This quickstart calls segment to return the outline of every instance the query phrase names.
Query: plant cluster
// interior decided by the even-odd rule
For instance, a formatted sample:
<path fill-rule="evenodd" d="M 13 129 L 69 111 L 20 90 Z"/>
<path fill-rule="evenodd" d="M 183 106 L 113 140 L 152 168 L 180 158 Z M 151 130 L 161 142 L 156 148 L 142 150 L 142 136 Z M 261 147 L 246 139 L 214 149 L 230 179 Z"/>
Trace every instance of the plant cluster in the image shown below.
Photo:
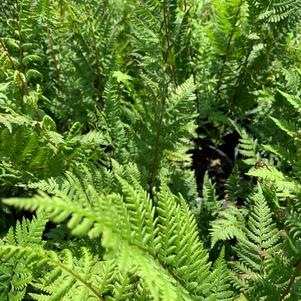
<path fill-rule="evenodd" d="M 89 0 L 2 0 L 0 6 L 0 301 L 35 300 L 39 301 L 148 300 L 266 301 L 301 300 L 301 92 L 301 2 L 297 0 L 161 0 Z"/>

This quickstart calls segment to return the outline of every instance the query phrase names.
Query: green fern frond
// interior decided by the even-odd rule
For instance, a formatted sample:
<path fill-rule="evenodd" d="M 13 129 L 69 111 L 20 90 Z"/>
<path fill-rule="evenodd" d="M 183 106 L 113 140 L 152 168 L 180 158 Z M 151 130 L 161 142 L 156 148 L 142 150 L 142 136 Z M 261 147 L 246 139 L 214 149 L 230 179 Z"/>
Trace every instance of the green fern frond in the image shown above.
<path fill-rule="evenodd" d="M 300 115 L 301 113 L 301 102 L 300 98 L 294 95 L 291 95 L 287 93 L 280 90 L 278 90 L 278 91 L 290 105 L 295 108 Z"/>
<path fill-rule="evenodd" d="M 216 193 L 215 185 L 210 178 L 209 179 L 208 173 L 206 173 L 203 180 L 203 185 L 202 194 L 203 200 L 202 198 L 202 203 L 210 213 L 214 216 L 217 214 L 221 205 L 221 201 L 219 201 L 217 196 Z"/>
<path fill-rule="evenodd" d="M 34 270 L 32 266 L 28 264 L 28 260 L 23 258 L 19 260 L 15 256 L 15 249 L 24 249 L 31 248 L 39 251 L 43 246 L 42 236 L 47 222 L 47 215 L 41 214 L 34 218 L 30 221 L 24 218 L 20 224 L 19 220 L 16 225 L 15 229 L 11 228 L 3 239 L 0 239 L 0 280 L 1 278 L 0 287 L 0 297 L 2 300 L 19 301 L 24 300 L 24 298 L 27 293 L 27 288 L 28 286 L 34 278 Z M 8 251 L 8 257 L 3 254 Z"/>
<path fill-rule="evenodd" d="M 296 211 L 295 211 L 288 213 L 287 216 L 285 223 L 289 231 L 289 232 L 293 239 L 300 240 L 301 236 L 301 219 L 300 212 Z"/>
<path fill-rule="evenodd" d="M 223 247 L 218 258 L 214 264 L 212 274 L 210 275 L 211 281 L 211 287 L 212 295 L 210 296 L 214 296 L 217 300 L 224 301 L 228 301 L 233 300 L 234 296 L 234 292 L 231 290 L 230 285 L 230 276 L 225 259 L 225 248 Z"/>
<path fill-rule="evenodd" d="M 239 31 L 238 24 L 239 16 L 242 4 L 242 1 L 238 0 L 224 1 L 217 0 L 213 2 L 213 6 L 215 22 L 213 22 L 214 26 L 210 34 L 215 44 L 215 51 L 217 51 L 219 55 L 228 55 L 234 40 L 235 40 L 236 36 Z"/>
<path fill-rule="evenodd" d="M 236 263 L 233 263 L 234 270 L 237 275 L 236 285 L 241 286 L 244 291 L 248 286 L 248 294 L 254 297 L 258 298 L 258 294 L 266 294 L 265 290 L 259 290 L 258 285 L 262 286 L 262 282 L 268 284 L 269 280 L 269 275 L 268 271 L 269 263 L 269 258 L 272 257 L 275 252 L 279 250 L 280 244 L 280 233 L 272 219 L 272 214 L 268 206 L 260 186 L 258 186 L 258 191 L 252 195 L 249 201 L 249 205 L 251 211 L 246 229 L 244 231 L 245 237 L 238 237 L 238 245 L 234 248 L 240 260 Z"/>
<path fill-rule="evenodd" d="M 280 120 L 276 118 L 272 117 L 270 117 L 273 122 L 275 123 L 277 127 L 283 131 L 290 137 L 295 138 L 297 136 L 296 131 L 297 133 L 297 129 L 296 124 L 286 120 Z"/>
<path fill-rule="evenodd" d="M 272 166 L 265 166 L 267 167 L 251 168 L 251 169 L 248 173 L 248 175 L 264 179 L 272 184 L 276 187 L 278 196 L 283 198 L 296 195 L 300 192 L 301 187 L 299 183 L 293 179 L 285 175 L 280 171 L 276 168 Z"/>
<path fill-rule="evenodd" d="M 79 294 L 74 295 L 74 292 L 71 300 L 84 300 L 81 298 L 91 296 L 91 300 L 97 300 L 101 299 L 101 293 L 90 284 L 91 269 L 93 268 L 95 263 L 92 257 L 87 250 L 83 250 L 83 256 L 78 263 L 68 249 L 62 252 L 62 260 L 54 251 L 47 251 L 31 247 L 21 247 L 8 245 L 10 246 L 0 246 L 0 255 L 4 260 L 8 260 L 12 258 L 16 260 L 24 259 L 27 264 L 41 266 L 46 264 L 53 267 L 54 269 L 43 277 L 46 279 L 40 284 L 31 283 L 39 289 L 43 288 L 44 292 L 52 294 L 48 296 L 43 294 L 40 296 L 34 293 L 29 294 L 36 300 L 50 300 L 57 299 L 59 300 L 70 293 L 73 290 Z"/>
<path fill-rule="evenodd" d="M 205 296 L 208 285 L 207 280 L 209 270 L 206 253 L 198 239 L 196 224 L 193 217 L 183 199 L 174 197 L 166 185 L 161 186 L 161 190 L 157 197 L 157 206 L 153 205 L 148 195 L 134 178 L 130 180 L 132 184 L 116 175 L 121 186 L 122 194 L 99 195 L 91 185 L 87 185 L 87 191 L 83 188 L 79 181 L 72 182 L 72 187 L 68 186 L 66 191 L 58 191 L 51 197 L 43 193 L 29 199 L 12 199 L 4 201 L 9 204 L 15 204 L 21 207 L 39 211 L 45 209 L 50 218 L 56 222 L 61 222 L 69 218 L 68 225 L 74 235 L 88 235 L 92 238 L 99 236 L 102 232 L 103 238 L 102 243 L 108 251 L 106 255 L 118 259 L 118 265 L 121 271 L 129 271 L 134 268 L 138 276 L 142 278 L 147 288 L 155 300 L 162 296 L 167 300 L 173 299 L 177 300 L 183 298 L 189 300 L 188 296 Z"/>
<path fill-rule="evenodd" d="M 248 165 L 253 165 L 253 167 L 256 163 L 256 162 L 260 160 L 260 156 L 258 152 L 258 144 L 257 140 L 252 137 L 248 134 L 246 130 L 242 129 L 240 132 L 241 137 L 239 141 L 239 153 L 245 157 L 247 158 L 242 161 Z"/>
<path fill-rule="evenodd" d="M 245 235 L 243 230 L 244 228 L 244 220 L 242 210 L 237 208 L 230 204 L 225 201 L 224 204 L 224 209 L 221 210 L 218 217 L 214 220 L 211 223 L 210 236 L 211 234 L 211 248 L 213 248 L 215 244 L 219 241 L 226 241 L 235 238 L 239 239 L 243 239 Z"/>
<path fill-rule="evenodd" d="M 0 124 L 4 125 L 7 129 L 8 128 L 10 133 L 14 132 L 13 131 L 13 126 L 17 125 L 18 126 L 34 126 L 38 123 L 25 116 L 26 115 L 21 115 L 16 113 L 12 110 L 6 110 L 10 113 L 6 113 L 0 114 Z"/>
<path fill-rule="evenodd" d="M 299 20 L 301 13 L 301 6 L 299 2 L 295 0 L 283 1 L 277 0 L 266 3 L 263 1 L 249 1 L 256 7 L 262 6 L 262 10 L 259 15 L 258 18 L 271 25 L 276 24 L 281 25 L 281 27 L 286 29 L 292 27 Z"/>
<path fill-rule="evenodd" d="M 189 78 L 181 85 L 169 93 L 168 97 L 162 99 L 162 96 L 154 95 L 154 97 L 159 97 L 159 104 L 150 103 L 140 100 L 136 103 L 137 116 L 134 127 L 135 142 L 135 146 L 137 150 L 137 161 L 141 167 L 144 175 L 146 174 L 148 179 L 149 185 L 153 187 L 163 162 L 181 163 L 190 162 L 191 158 L 184 152 L 188 150 L 189 141 L 194 135 L 195 126 L 194 121 L 195 115 L 193 102 L 195 98 L 194 92 L 195 86 L 192 78 Z M 184 160 L 181 162 L 171 162 L 180 159 Z M 141 129 L 145 134 L 141 136 Z"/>
<path fill-rule="evenodd" d="M 225 195 L 224 197 L 226 201 L 235 204 L 239 198 L 244 198 L 244 188 L 245 188 L 242 181 L 241 182 L 241 177 L 237 166 L 234 166 L 234 167 L 230 175 L 225 184 Z"/>

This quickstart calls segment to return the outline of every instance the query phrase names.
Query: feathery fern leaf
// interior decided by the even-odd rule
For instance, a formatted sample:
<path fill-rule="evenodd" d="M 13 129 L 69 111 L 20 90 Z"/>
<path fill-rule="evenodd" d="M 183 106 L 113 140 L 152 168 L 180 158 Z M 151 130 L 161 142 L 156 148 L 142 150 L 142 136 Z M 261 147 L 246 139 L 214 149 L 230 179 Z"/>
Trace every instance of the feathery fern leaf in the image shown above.
<path fill-rule="evenodd" d="M 9 199 L 4 202 L 8 204 L 14 204 L 20 207 L 38 211 L 46 209 L 50 219 L 56 222 L 61 222 L 68 219 L 68 226 L 74 235 L 88 235 L 92 238 L 97 237 L 102 233 L 103 237 L 102 242 L 107 251 L 108 258 L 118 259 L 118 265 L 121 271 L 129 272 L 134 269 L 152 296 L 157 301 L 160 295 L 165 300 L 182 300 L 182 298 L 189 300 L 189 296 L 205 296 L 208 291 L 208 282 L 209 269 L 206 252 L 198 239 L 196 224 L 193 217 L 183 199 L 173 196 L 165 184 L 162 184 L 160 192 L 157 196 L 158 200 L 155 207 L 147 194 L 135 178 L 129 178 L 130 182 L 122 179 L 117 173 L 116 177 L 121 187 L 122 195 L 115 193 L 100 196 L 91 185 L 87 185 L 86 191 L 77 178 L 72 177 L 72 186 L 64 184 L 64 190 L 58 191 L 52 189 L 54 194 L 52 197 L 42 193 L 29 199 Z"/>

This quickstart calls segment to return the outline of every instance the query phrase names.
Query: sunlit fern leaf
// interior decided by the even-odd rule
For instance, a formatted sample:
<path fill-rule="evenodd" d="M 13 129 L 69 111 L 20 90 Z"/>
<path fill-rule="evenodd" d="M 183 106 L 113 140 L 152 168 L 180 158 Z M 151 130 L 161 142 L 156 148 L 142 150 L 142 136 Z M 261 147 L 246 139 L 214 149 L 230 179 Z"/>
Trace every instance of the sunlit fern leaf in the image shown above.
<path fill-rule="evenodd" d="M 266 167 L 252 168 L 248 173 L 248 175 L 252 176 L 260 178 L 258 179 L 263 179 L 275 186 L 277 190 L 277 195 L 282 198 L 293 196 L 299 193 L 301 188 L 301 187 L 299 183 L 293 179 L 287 176 L 276 168 L 272 166 L 264 166 Z"/>
<path fill-rule="evenodd" d="M 201 210 L 205 210 L 213 219 L 217 215 L 221 206 L 221 202 L 218 198 L 216 191 L 215 184 L 209 177 L 207 172 L 206 171 L 203 181 L 202 194 L 202 198 L 200 201 Z"/>
<path fill-rule="evenodd" d="M 108 282 L 114 278 L 114 265 L 110 262 L 99 262 L 86 248 L 81 248 L 81 258 L 75 258 L 69 250 L 63 250 L 63 259 L 61 263 L 52 261 L 49 264 L 55 268 L 42 277 L 37 283 L 33 284 L 35 288 L 42 290 L 41 294 L 34 293 L 30 294 L 35 300 L 102 300 L 102 293 L 109 289 Z"/>
<path fill-rule="evenodd" d="M 135 178 L 129 178 L 129 182 L 116 175 L 121 187 L 122 195 L 114 193 L 104 195 L 98 194 L 91 185 L 82 186 L 78 180 L 72 179 L 72 187 L 67 185 L 63 191 L 53 191 L 53 197 L 43 193 L 28 199 L 11 199 L 4 202 L 11 204 L 16 204 L 21 207 L 39 211 L 45 209 L 52 220 L 58 222 L 68 219 L 68 226 L 74 235 L 88 235 L 93 238 L 102 234 L 102 243 L 106 250 L 106 257 L 118 259 L 118 265 L 121 271 L 128 272 L 134 269 L 154 299 L 158 300 L 159 296 L 163 296 L 167 300 L 190 300 L 189 295 L 205 296 L 209 285 L 208 280 L 209 270 L 207 254 L 199 240 L 196 224 L 193 217 L 183 199 L 174 196 L 164 183 L 158 196 L 158 202 L 155 207 L 147 194 Z"/>
<path fill-rule="evenodd" d="M 206 280 L 208 273 L 207 254 L 202 245 L 198 239 L 197 226 L 193 216 L 183 198 L 175 198 L 171 193 L 167 186 L 163 184 L 159 195 L 158 210 L 159 214 L 158 221 L 158 225 L 161 230 L 159 233 L 161 247 L 158 254 L 162 254 L 162 260 L 168 264 L 177 276 L 185 281 L 189 291 L 194 295 L 205 295 L 208 288 L 208 284 Z M 184 256 L 181 254 L 187 254 Z"/>
<path fill-rule="evenodd" d="M 19 259 L 14 257 L 14 251 L 11 251 L 10 256 L 6 257 L 2 251 L 10 248 L 35 248 L 38 250 L 42 248 L 44 243 L 42 240 L 42 236 L 47 222 L 47 217 L 45 214 L 41 214 L 31 220 L 23 219 L 21 223 L 18 220 L 15 229 L 11 228 L 3 239 L 0 240 L 0 261 L 1 265 L 0 270 L 0 296 L 2 300 L 19 301 L 23 300 L 23 299 L 27 293 L 27 288 L 28 286 L 34 278 L 34 271 L 33 266 L 28 263 L 26 258 Z"/>
<path fill-rule="evenodd" d="M 91 271 L 95 263 L 94 258 L 89 254 L 88 250 L 83 250 L 83 255 L 78 261 L 69 250 L 64 250 L 62 254 L 62 259 L 60 259 L 59 254 L 52 251 L 48 251 L 32 247 L 21 247 L 8 245 L 0 247 L 0 256 L 5 260 L 13 259 L 18 261 L 23 260 L 29 265 L 41 267 L 45 265 L 53 267 L 53 270 L 43 275 L 39 279 L 32 283 L 36 288 L 41 289 L 47 293 L 41 295 L 34 293 L 29 294 L 36 300 L 62 300 L 65 296 L 69 297 L 72 296 L 71 300 L 84 300 L 79 297 L 91 297 L 91 300 L 100 300 L 101 292 L 94 288 L 90 281 Z"/>

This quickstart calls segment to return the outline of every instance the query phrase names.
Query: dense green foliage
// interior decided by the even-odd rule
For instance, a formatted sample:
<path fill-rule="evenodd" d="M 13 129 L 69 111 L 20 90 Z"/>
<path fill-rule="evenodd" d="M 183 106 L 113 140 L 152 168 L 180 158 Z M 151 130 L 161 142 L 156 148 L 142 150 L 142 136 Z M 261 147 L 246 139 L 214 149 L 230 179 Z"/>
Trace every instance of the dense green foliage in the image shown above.
<path fill-rule="evenodd" d="M 96 300 L 152 300 L 265 301 L 301 300 L 301 69 L 301 2 L 297 0 L 165 0 L 127 1 L 115 0 L 1 0 L 0 9 L 0 301 L 39 300 L 91 301 Z"/>

